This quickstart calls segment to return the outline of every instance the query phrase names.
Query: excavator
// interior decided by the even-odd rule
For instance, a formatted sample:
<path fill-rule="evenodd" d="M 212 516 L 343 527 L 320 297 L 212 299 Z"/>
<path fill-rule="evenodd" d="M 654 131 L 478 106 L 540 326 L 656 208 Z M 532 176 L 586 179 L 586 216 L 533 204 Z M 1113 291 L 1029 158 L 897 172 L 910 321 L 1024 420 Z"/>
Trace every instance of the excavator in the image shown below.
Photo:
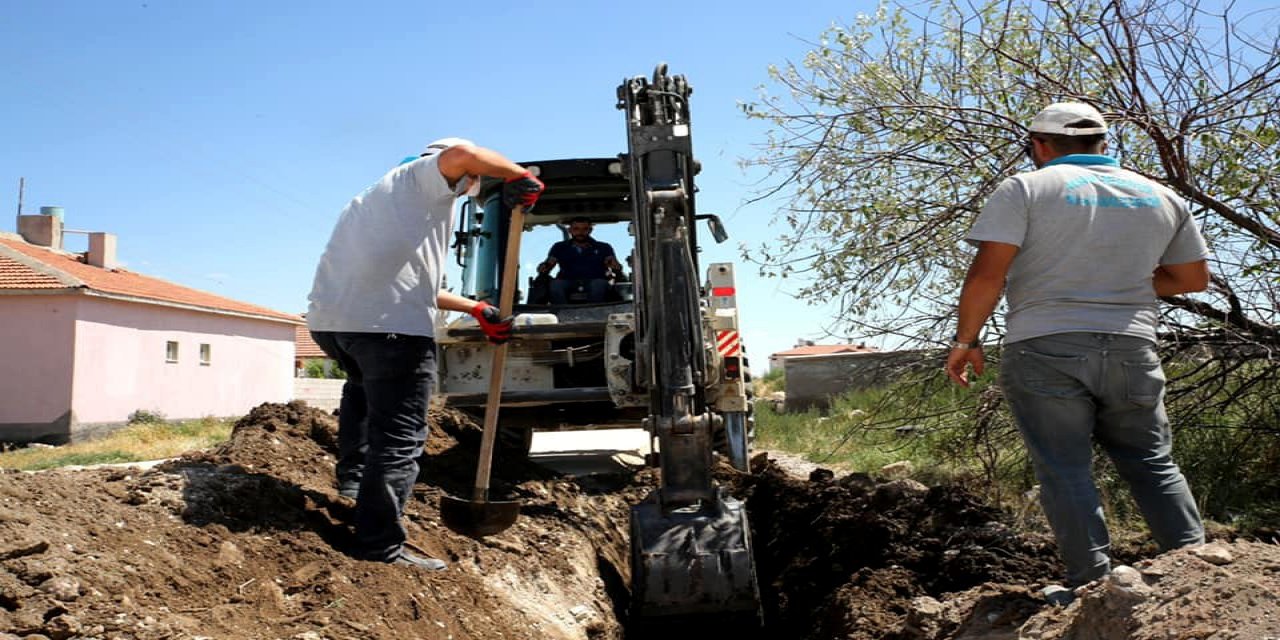
<path fill-rule="evenodd" d="M 617 107 L 625 113 L 627 151 L 615 157 L 563 159 L 521 163 L 547 185 L 535 208 L 523 215 L 522 240 L 538 234 L 567 237 L 567 220 L 585 220 L 632 244 L 621 273 L 612 273 L 603 297 L 584 286 L 570 286 L 567 298 L 554 302 L 548 295 L 547 276 L 530 277 L 524 291 L 516 292 L 515 321 L 500 392 L 499 457 L 527 455 L 533 431 L 644 427 L 651 443 L 645 462 L 659 468 L 659 486 L 631 509 L 631 615 L 639 619 L 670 620 L 685 616 L 724 615 L 759 619 L 761 607 L 746 510 L 712 475 L 716 455 L 747 472 L 752 426 L 746 358 L 741 344 L 733 264 L 712 262 L 699 282 L 699 225 L 704 221 L 717 243 L 728 237 L 718 216 L 697 213 L 695 177 L 700 169 L 692 150 L 689 100 L 692 89 L 683 76 L 669 74 L 661 63 L 650 77 L 629 77 L 617 89 Z M 502 277 L 511 214 L 502 204 L 501 184 L 485 182 L 478 195 L 462 205 L 454 245 L 463 296 L 497 301 Z M 445 324 L 437 336 L 441 355 L 438 393 L 448 405 L 475 412 L 484 408 L 489 380 L 489 347 L 474 321 L 466 318 Z"/>

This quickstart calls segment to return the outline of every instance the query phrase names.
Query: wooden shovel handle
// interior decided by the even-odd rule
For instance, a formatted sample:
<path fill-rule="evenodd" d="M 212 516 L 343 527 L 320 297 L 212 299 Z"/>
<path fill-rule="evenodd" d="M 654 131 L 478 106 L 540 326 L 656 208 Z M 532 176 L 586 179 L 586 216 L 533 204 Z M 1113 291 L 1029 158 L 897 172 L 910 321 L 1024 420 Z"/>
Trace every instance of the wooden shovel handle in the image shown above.
<path fill-rule="evenodd" d="M 495 346 L 491 366 L 488 394 L 484 416 L 484 424 L 480 454 L 475 483 L 475 501 L 480 502 L 487 501 L 494 445 L 496 441 L 500 404 L 508 342 Z M 514 303 L 519 256 L 519 250 L 524 217 L 524 205 L 518 205 L 511 210 L 506 252 L 499 295 L 499 309 L 502 319 L 511 316 Z"/>

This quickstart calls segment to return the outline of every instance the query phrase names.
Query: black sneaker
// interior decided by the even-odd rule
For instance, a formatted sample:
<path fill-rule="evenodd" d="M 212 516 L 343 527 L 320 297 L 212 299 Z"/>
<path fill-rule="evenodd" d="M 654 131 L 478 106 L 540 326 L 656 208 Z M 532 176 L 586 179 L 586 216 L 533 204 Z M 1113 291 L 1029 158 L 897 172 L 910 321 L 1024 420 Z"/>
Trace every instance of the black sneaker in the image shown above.
<path fill-rule="evenodd" d="M 389 562 L 394 565 L 415 567 L 431 571 L 440 571 L 444 570 L 449 566 L 444 561 L 434 558 L 419 556 L 406 551 L 401 551 L 400 555 Z"/>

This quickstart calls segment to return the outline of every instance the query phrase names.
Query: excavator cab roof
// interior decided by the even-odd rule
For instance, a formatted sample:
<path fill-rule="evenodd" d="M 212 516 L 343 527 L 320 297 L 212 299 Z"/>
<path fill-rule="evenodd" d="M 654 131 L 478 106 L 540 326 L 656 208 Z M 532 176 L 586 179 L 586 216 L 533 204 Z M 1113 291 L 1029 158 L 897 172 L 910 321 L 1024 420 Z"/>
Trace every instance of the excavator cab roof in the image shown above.
<path fill-rule="evenodd" d="M 622 172 L 623 165 L 618 157 L 520 162 L 547 186 L 533 210 L 526 213 L 525 226 L 536 226 L 568 223 L 569 219 L 581 216 L 595 223 L 629 221 L 632 217 L 630 183 Z M 482 202 L 501 192 L 502 182 L 495 179 L 486 179 L 478 196 Z"/>

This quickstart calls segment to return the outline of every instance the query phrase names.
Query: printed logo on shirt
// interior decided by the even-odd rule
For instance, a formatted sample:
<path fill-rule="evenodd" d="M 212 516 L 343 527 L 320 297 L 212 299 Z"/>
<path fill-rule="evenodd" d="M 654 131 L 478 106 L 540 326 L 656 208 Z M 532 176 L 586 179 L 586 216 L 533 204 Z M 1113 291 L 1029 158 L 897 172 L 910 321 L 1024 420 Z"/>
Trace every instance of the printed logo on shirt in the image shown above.
<path fill-rule="evenodd" d="M 1118 187 L 1139 194 L 1131 196 L 1067 194 L 1064 199 L 1069 204 L 1080 206 L 1094 206 L 1106 208 L 1151 208 L 1160 206 L 1161 202 L 1153 187 L 1149 184 L 1117 176 L 1090 174 L 1074 178 L 1065 184 L 1065 189 L 1069 191 L 1097 183 Z"/>

